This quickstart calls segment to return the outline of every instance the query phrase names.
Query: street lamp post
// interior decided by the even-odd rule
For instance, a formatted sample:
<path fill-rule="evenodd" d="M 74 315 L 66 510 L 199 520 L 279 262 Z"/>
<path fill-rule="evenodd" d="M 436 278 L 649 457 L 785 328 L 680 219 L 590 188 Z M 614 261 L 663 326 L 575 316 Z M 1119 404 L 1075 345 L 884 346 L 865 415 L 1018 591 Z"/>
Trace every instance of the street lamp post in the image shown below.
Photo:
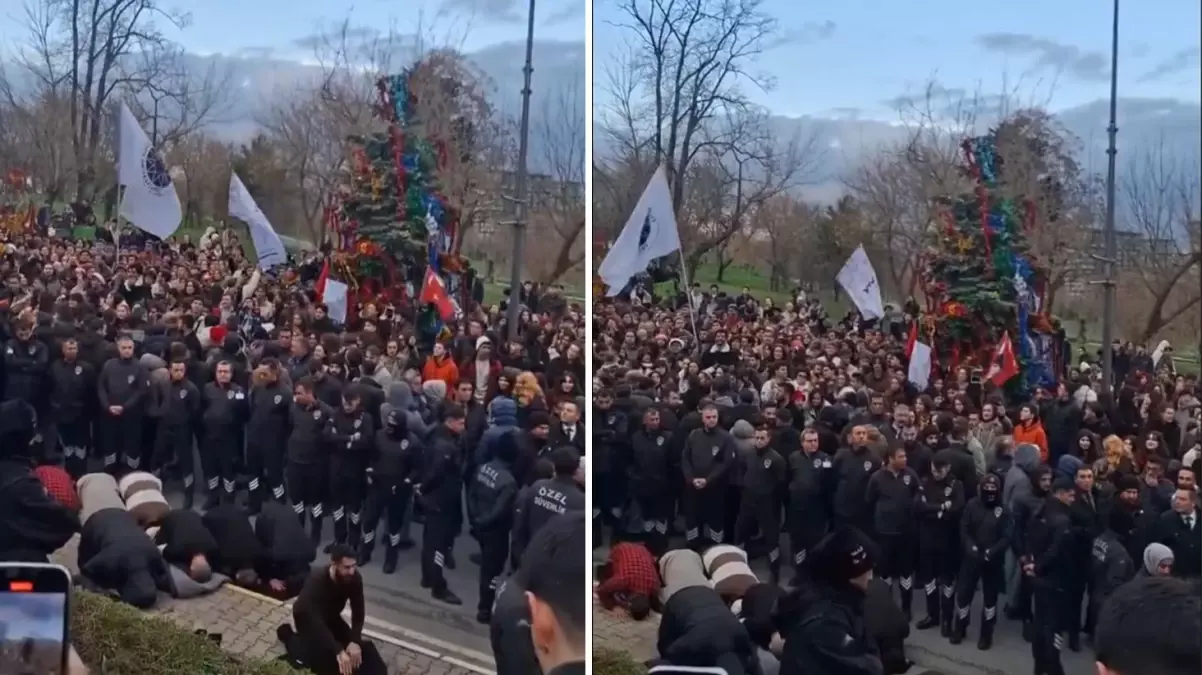
<path fill-rule="evenodd" d="M 524 239 L 528 216 L 527 171 L 531 87 L 535 13 L 535 0 L 529 0 L 525 60 L 523 71 L 524 81 L 519 136 L 519 153 L 514 200 L 516 204 L 516 218 L 514 222 L 514 237 L 509 299 L 507 311 L 508 339 L 515 342 L 518 338 L 522 266 L 524 254 Z"/>
<path fill-rule="evenodd" d="M 1119 29 L 1119 0 L 1113 0 L 1112 41 L 1108 136 L 1109 140 L 1107 153 L 1108 161 L 1106 191 L 1106 218 L 1104 226 L 1104 254 L 1105 276 L 1103 283 L 1104 289 L 1104 308 L 1102 346 L 1102 393 L 1110 393 L 1113 383 L 1113 347 L 1116 304 L 1116 259 L 1117 255 L 1115 209 L 1116 178 L 1117 94 L 1118 43 Z"/>

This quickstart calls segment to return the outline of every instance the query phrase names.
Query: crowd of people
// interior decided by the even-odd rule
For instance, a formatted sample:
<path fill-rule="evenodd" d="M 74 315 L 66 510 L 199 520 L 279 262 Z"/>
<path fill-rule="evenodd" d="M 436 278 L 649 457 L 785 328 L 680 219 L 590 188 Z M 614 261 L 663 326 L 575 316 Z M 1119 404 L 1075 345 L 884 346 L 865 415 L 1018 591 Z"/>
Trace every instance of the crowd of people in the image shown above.
<path fill-rule="evenodd" d="M 602 602 L 643 618 L 652 608 L 663 610 L 658 647 L 661 659 L 686 666 L 723 666 L 727 672 L 780 672 L 788 675 L 904 673 L 911 665 L 903 646 L 911 631 L 937 631 L 954 645 L 965 641 L 975 621 L 978 650 L 990 650 L 999 620 L 1019 621 L 1039 675 L 1063 674 L 1061 649 L 1080 650 L 1088 637 L 1100 664 L 1121 675 L 1195 673 L 1200 660 L 1202 523 L 1197 484 L 1202 461 L 1198 378 L 1175 373 L 1170 350 L 1118 347 L 1113 394 L 1099 384 L 1100 369 L 1087 360 L 1061 373 L 1057 385 L 1034 389 L 1026 399 L 1009 398 L 978 366 L 941 367 L 921 390 L 909 381 L 906 337 L 912 316 L 890 307 L 883 320 L 835 319 L 803 291 L 784 306 L 695 286 L 674 298 L 656 299 L 645 293 L 594 302 L 594 409 L 591 413 L 594 541 L 615 543 L 603 571 Z M 714 572 L 708 558 L 734 559 L 742 582 Z M 781 582 L 784 569 L 793 568 L 788 590 Z"/>
<path fill-rule="evenodd" d="M 471 306 L 433 333 L 420 324 L 416 289 L 352 303 L 344 322 L 321 299 L 325 252 L 304 253 L 270 270 L 260 270 L 231 230 L 209 231 L 200 241 L 166 240 L 103 228 L 94 240 L 71 240 L 47 229 L 4 234 L 0 274 L 0 561 L 42 561 L 80 532 L 80 581 L 142 608 L 153 604 L 158 593 L 209 587 L 216 576 L 276 597 L 302 596 L 321 545 L 345 576 L 383 556 L 382 572 L 395 572 L 401 550 L 421 545 L 421 585 L 446 604 L 461 604 L 443 572 L 455 566 L 454 544 L 466 532 L 480 543 L 478 621 L 490 623 L 496 591 L 521 563 L 537 534 L 554 516 L 584 510 L 583 316 L 558 287 L 523 286 L 517 340 L 510 340 L 503 306 Z M 339 652 L 333 673 L 363 655 Z M 420 543 L 411 540 L 409 525 L 422 523 Z"/>

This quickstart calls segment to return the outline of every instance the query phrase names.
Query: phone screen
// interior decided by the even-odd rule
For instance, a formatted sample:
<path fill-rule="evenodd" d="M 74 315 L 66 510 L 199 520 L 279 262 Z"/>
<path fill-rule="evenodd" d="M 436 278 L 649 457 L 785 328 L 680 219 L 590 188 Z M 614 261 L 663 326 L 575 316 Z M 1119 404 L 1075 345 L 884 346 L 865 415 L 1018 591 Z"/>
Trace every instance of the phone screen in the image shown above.
<path fill-rule="evenodd" d="M 66 569 L 56 565 L 7 563 L 0 565 L 0 675 L 61 675 L 65 673 L 68 644 L 68 604 L 71 586 L 70 576 Z"/>

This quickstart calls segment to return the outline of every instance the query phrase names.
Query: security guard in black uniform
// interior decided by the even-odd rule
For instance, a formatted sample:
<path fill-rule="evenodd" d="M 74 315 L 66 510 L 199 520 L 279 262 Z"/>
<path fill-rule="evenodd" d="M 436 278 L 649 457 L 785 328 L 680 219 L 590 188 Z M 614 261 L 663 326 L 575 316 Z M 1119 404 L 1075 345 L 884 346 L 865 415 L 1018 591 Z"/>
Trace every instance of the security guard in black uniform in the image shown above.
<path fill-rule="evenodd" d="M 363 385 L 351 384 L 344 390 L 341 408 L 335 411 L 332 424 L 327 427 L 327 441 L 330 454 L 329 472 L 331 480 L 327 509 L 331 512 L 334 530 L 334 544 L 348 544 L 356 550 L 361 542 L 361 516 L 365 491 L 366 473 L 375 445 L 375 432 L 371 415 L 361 408 L 362 396 L 359 388 Z"/>
<path fill-rule="evenodd" d="M 407 417 L 404 411 L 390 410 L 384 421 L 384 428 L 376 433 L 374 458 L 366 473 L 366 486 L 367 492 L 362 523 L 362 544 L 358 553 L 358 563 L 361 567 L 370 563 L 376 540 L 378 525 L 383 516 L 386 520 L 385 559 L 381 572 L 392 575 L 396 569 L 403 525 L 412 491 L 418 463 L 424 452 L 424 447 L 416 435 L 407 429 Z"/>
<path fill-rule="evenodd" d="M 1005 581 L 1005 553 L 1009 546 L 1012 528 L 1010 515 L 1001 504 L 1001 479 L 995 474 L 987 474 L 980 483 L 978 495 L 967 502 L 960 520 L 960 532 L 962 560 L 956 584 L 957 607 L 951 640 L 952 644 L 958 644 L 964 639 L 970 611 L 978 582 L 982 585 L 983 599 L 982 622 L 977 649 L 986 650 L 991 648 L 994 627 L 997 619 L 997 601 Z"/>
<path fill-rule="evenodd" d="M 246 468 L 250 478 L 247 488 L 250 514 L 257 515 L 264 500 L 285 501 L 285 490 L 283 473 L 290 408 L 292 404 L 290 391 L 280 380 L 280 364 L 276 359 L 264 359 L 258 370 L 264 379 L 252 388 L 250 396 L 250 418 L 247 425 Z"/>
<path fill-rule="evenodd" d="M 325 429 L 332 422 L 334 411 L 315 397 L 313 378 L 303 377 L 294 384 L 293 404 L 290 410 L 290 424 L 291 432 L 288 439 L 288 463 L 286 474 L 288 493 L 301 524 L 305 523 L 307 513 L 310 523 L 310 539 L 315 548 L 319 543 L 322 535 L 323 503 L 327 494 L 328 453 Z"/>
<path fill-rule="evenodd" d="M 462 406 L 449 402 L 443 410 L 444 420 L 427 438 L 428 447 L 421 479 L 414 489 L 425 514 L 423 529 L 421 558 L 422 572 L 421 586 L 432 590 L 433 597 L 453 605 L 461 605 L 462 601 L 448 588 L 444 573 L 446 560 L 458 528 L 462 487 L 462 461 L 461 438 L 466 425 L 466 414 Z"/>
<path fill-rule="evenodd" d="M 230 361 L 219 361 L 215 368 L 215 381 L 207 384 L 202 391 L 201 430 L 203 437 L 200 444 L 202 466 L 208 486 L 208 491 L 204 508 L 208 510 L 216 507 L 220 502 L 233 503 L 236 489 L 235 469 L 237 460 L 242 454 L 244 439 L 243 430 L 248 417 L 249 403 L 246 391 L 239 385 L 232 381 L 233 367 Z M 217 491 L 219 480 L 223 490 Z"/>
<path fill-rule="evenodd" d="M 918 475 L 907 466 L 905 450 L 900 445 L 889 448 L 886 464 L 869 478 L 866 494 L 866 501 L 880 548 L 878 575 L 887 585 L 896 582 L 900 592 L 903 612 L 908 616 L 911 608 L 911 593 L 916 551 L 914 545 L 915 500 L 919 489 Z"/>
<path fill-rule="evenodd" d="M 96 402 L 96 372 L 93 365 L 78 358 L 79 346 L 73 337 L 63 341 L 61 348 L 62 358 L 53 360 L 50 364 L 49 379 L 49 407 L 50 417 L 54 424 L 56 443 L 63 451 L 65 469 L 75 480 L 87 473 L 87 458 L 92 445 L 92 423 L 95 416 Z M 57 448 L 46 448 L 53 452 Z"/>
<path fill-rule="evenodd" d="M 793 586 L 800 586 L 806 578 L 806 563 L 809 553 L 827 533 L 830 520 L 830 482 L 833 478 L 831 457 L 820 450 L 820 435 L 815 429 L 807 429 L 801 433 L 801 451 L 787 454 L 789 469 L 788 496 L 786 521 L 794 569 Z"/>
<path fill-rule="evenodd" d="M 1045 675 L 1065 675 L 1060 655 L 1064 643 L 1063 634 L 1065 609 L 1070 577 L 1075 574 L 1086 574 L 1087 570 L 1075 569 L 1072 545 L 1071 519 L 1068 510 L 1075 496 L 1075 486 L 1072 478 L 1062 477 L 1053 482 L 1051 494 L 1031 516 L 1027 526 L 1025 556 L 1021 562 L 1024 574 L 1030 579 L 1033 590 L 1034 613 L 1031 646 L 1036 672 Z"/>
<path fill-rule="evenodd" d="M 927 605 L 927 616 L 915 626 L 922 631 L 939 624 L 943 636 L 950 637 L 955 613 L 955 582 L 959 567 L 959 520 L 965 503 L 963 484 L 951 474 L 951 463 L 937 453 L 931 464 L 931 475 L 923 479 L 917 505 L 919 525 L 919 582 L 923 589 Z"/>
<path fill-rule="evenodd" d="M 683 445 L 682 468 L 685 488 L 682 497 L 682 507 L 686 520 L 686 541 L 689 548 L 699 549 L 723 543 L 725 537 L 726 505 L 728 481 L 737 464 L 737 448 L 730 434 L 719 426 L 719 413 L 715 405 L 707 404 L 701 408 L 702 427 L 690 432 Z"/>
<path fill-rule="evenodd" d="M 771 447 L 773 431 L 765 424 L 756 428 L 754 437 L 755 455 L 749 458 L 745 469 L 741 503 L 735 530 L 735 541 L 750 551 L 750 542 L 759 535 L 763 542 L 763 551 L 768 560 L 772 584 L 779 584 L 780 570 L 780 542 L 782 498 L 788 478 L 788 469 L 785 460 Z"/>
<path fill-rule="evenodd" d="M 607 388 L 597 392 L 594 398 L 595 410 L 590 420 L 592 429 L 593 445 L 590 471 L 593 479 L 594 501 L 592 516 L 594 539 L 594 548 L 604 545 L 604 527 L 608 525 L 616 529 L 620 526 L 621 507 L 624 500 L 624 473 L 630 446 L 630 421 L 625 413 L 614 405 L 614 393 Z"/>
<path fill-rule="evenodd" d="M 189 509 L 193 506 L 195 481 L 193 447 L 196 423 L 198 419 L 201 403 L 200 391 L 187 377 L 187 362 L 182 360 L 175 360 L 170 364 L 168 390 L 159 422 L 155 430 L 156 434 L 154 454 L 154 465 L 162 468 L 173 461 L 183 482 L 184 500 L 183 508 Z"/>
<path fill-rule="evenodd" d="M 675 486 L 670 478 L 674 473 L 674 463 L 671 457 L 672 440 L 671 433 L 662 428 L 660 411 L 652 407 L 643 413 L 642 427 L 633 434 L 631 440 L 632 451 L 628 472 L 630 494 L 640 513 L 645 545 L 657 557 L 668 550 L 668 527 L 673 507 L 672 490 Z"/>
<path fill-rule="evenodd" d="M 467 505 L 471 530 L 481 547 L 481 557 L 479 580 L 479 600 L 476 620 L 487 625 L 491 620 L 491 611 L 496 591 L 502 580 L 501 576 L 509 555 L 509 544 L 518 485 L 511 471 L 517 456 L 517 430 L 502 435 L 495 444 L 494 457 L 491 461 L 478 467 L 468 488 Z"/>
<path fill-rule="evenodd" d="M 563 446 L 552 451 L 550 457 L 555 473 L 555 477 L 537 481 L 523 491 L 526 495 L 525 500 L 516 506 L 513 536 L 513 558 L 519 565 L 526 546 L 541 527 L 554 516 L 573 511 L 583 511 L 586 505 L 585 496 L 581 488 L 575 481 L 575 475 L 580 465 L 579 456 L 572 446 Z"/>

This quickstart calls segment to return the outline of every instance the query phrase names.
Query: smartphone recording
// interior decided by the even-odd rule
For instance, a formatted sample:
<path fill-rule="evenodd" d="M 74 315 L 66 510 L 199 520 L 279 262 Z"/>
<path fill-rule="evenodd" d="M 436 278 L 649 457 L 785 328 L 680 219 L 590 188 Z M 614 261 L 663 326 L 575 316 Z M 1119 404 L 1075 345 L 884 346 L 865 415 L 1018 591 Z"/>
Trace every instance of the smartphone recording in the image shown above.
<path fill-rule="evenodd" d="M 58 566 L 29 564 L 1 564 L 0 569 L 0 675 L 58 675 L 65 673 L 68 644 L 68 605 L 71 581 L 66 570 Z"/>

